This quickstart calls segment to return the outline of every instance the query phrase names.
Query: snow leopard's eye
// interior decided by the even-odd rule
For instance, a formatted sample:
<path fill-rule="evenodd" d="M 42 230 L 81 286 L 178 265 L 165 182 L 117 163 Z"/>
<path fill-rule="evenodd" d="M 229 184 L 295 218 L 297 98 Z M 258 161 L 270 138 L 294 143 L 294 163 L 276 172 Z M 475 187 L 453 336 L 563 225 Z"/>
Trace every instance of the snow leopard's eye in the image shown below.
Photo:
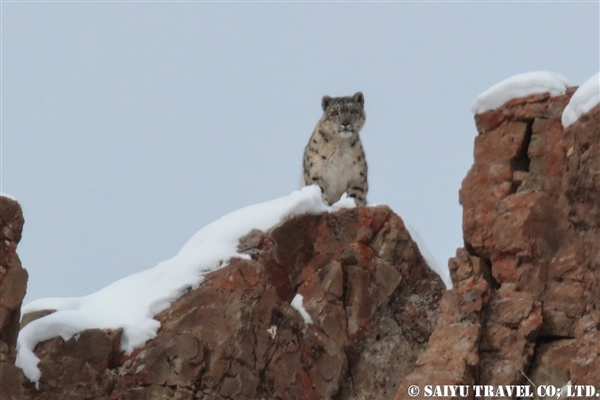
<path fill-rule="evenodd" d="M 349 112 L 352 114 L 357 114 L 360 112 L 356 109 L 353 109 Z"/>
<path fill-rule="evenodd" d="M 337 110 L 332 110 L 330 114 L 332 116 L 337 116 L 339 114 Z"/>

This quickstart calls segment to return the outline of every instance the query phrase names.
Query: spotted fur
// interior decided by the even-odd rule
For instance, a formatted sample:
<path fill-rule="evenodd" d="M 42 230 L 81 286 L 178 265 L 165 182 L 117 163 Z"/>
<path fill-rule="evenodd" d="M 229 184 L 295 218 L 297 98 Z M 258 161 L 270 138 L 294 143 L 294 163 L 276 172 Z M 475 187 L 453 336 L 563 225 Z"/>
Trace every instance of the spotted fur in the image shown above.
<path fill-rule="evenodd" d="M 313 184 L 318 184 L 321 188 L 323 200 L 330 205 L 338 201 L 345 191 L 349 196 L 354 198 L 357 205 L 367 205 L 366 199 L 368 188 L 367 174 L 368 169 L 363 148 L 359 134 L 366 120 L 366 115 L 364 109 L 364 96 L 360 91 L 351 96 L 334 98 L 327 96 L 322 97 L 322 107 L 324 112 L 305 148 L 303 162 L 303 170 L 301 186 Z"/>

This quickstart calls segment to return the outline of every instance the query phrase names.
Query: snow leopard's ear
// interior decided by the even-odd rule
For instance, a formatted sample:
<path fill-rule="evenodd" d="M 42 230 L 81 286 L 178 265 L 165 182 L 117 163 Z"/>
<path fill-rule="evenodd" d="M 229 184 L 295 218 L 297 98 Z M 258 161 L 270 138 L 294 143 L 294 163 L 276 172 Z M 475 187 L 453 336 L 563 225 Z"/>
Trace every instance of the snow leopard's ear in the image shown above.
<path fill-rule="evenodd" d="M 352 100 L 358 103 L 362 106 L 360 107 L 364 107 L 364 96 L 362 92 L 357 92 L 353 95 Z"/>
<path fill-rule="evenodd" d="M 322 99 L 322 105 L 323 111 L 326 111 L 330 104 L 331 104 L 333 100 L 334 99 L 329 96 L 325 95 Z"/>

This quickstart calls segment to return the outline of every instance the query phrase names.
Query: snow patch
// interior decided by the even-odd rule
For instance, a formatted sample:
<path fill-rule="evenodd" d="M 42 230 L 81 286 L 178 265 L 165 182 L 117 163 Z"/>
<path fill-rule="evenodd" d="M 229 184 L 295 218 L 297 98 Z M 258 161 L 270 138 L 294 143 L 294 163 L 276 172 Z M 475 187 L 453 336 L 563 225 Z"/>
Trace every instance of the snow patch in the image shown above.
<path fill-rule="evenodd" d="M 70 297 L 72 298 L 47 298 L 35 300 L 29 303 L 21 308 L 21 317 L 25 314 L 33 311 L 44 310 L 75 310 L 81 307 L 82 301 L 83 298 Z"/>
<path fill-rule="evenodd" d="M 352 208 L 356 207 L 355 199 L 352 197 L 348 197 L 347 193 L 344 193 L 338 201 L 331 206 L 331 208 L 330 212 L 336 211 L 338 210 Z"/>
<path fill-rule="evenodd" d="M 310 315 L 304 307 L 303 302 L 303 295 L 299 294 L 296 294 L 296 295 L 293 299 L 290 305 L 299 312 L 303 319 L 306 324 L 313 324 L 313 321 Z"/>
<path fill-rule="evenodd" d="M 583 114 L 588 112 L 593 108 L 600 103 L 600 72 L 594 75 L 586 81 L 576 90 L 563 112 L 561 120 L 564 128 L 565 128 L 571 125 Z"/>
<path fill-rule="evenodd" d="M 567 87 L 571 86 L 568 80 L 563 76 L 555 73 L 544 71 L 531 72 L 515 75 L 498 83 L 485 91 L 478 96 L 472 106 L 472 111 L 477 114 L 493 109 L 497 108 L 511 99 L 549 92 L 553 96 L 562 95 L 566 93 Z"/>
<path fill-rule="evenodd" d="M 237 245 L 240 238 L 254 228 L 266 231 L 289 216 L 300 214 L 316 214 L 354 207 L 354 199 L 345 197 L 331 207 L 322 203 L 320 187 L 312 185 L 281 198 L 243 208 L 227 215 L 206 226 L 195 234 L 173 258 L 162 262 L 152 268 L 121 279 L 92 294 L 78 298 L 54 298 L 37 300 L 23 307 L 21 314 L 37 310 L 52 309 L 57 312 L 31 322 L 20 331 L 17 343 L 17 356 L 16 365 L 21 368 L 30 381 L 37 382 L 42 374 L 37 366 L 40 360 L 32 351 L 39 342 L 60 336 L 66 341 L 86 329 L 111 329 L 124 328 L 120 346 L 128 354 L 156 336 L 160 323 L 152 317 L 169 306 L 171 302 L 180 297 L 186 289 L 197 286 L 202 282 L 204 275 L 227 265 L 230 257 L 251 258 L 247 255 L 237 253 Z"/>
<path fill-rule="evenodd" d="M 416 244 L 427 265 L 440 276 L 445 285 L 447 290 L 451 290 L 453 286 L 448 267 L 439 262 L 436 257 L 432 254 L 419 234 L 416 229 L 405 220 L 404 219 L 404 224 L 410 235 L 412 239 Z"/>

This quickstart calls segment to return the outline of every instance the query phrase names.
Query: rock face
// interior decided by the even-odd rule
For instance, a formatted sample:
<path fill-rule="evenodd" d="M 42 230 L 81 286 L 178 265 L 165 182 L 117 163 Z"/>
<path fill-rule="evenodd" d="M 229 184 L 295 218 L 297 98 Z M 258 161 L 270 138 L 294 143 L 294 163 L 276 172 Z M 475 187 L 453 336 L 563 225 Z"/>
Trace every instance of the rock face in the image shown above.
<path fill-rule="evenodd" d="M 19 326 L 21 304 L 25 294 L 28 277 L 26 270 L 22 268 L 16 249 L 17 245 L 21 238 L 24 221 L 22 211 L 18 202 L 0 195 L 0 391 L 3 400 L 23 399 L 23 389 L 20 383 L 23 381 L 23 375 L 20 369 L 14 366 L 15 360 L 15 349 Z"/>
<path fill-rule="evenodd" d="M 156 317 L 162 323 L 157 337 L 127 356 L 120 351 L 121 331 L 88 330 L 67 341 L 57 338 L 39 344 L 36 349 L 42 374 L 38 389 L 25 382 L 27 399 L 215 399 L 392 399 L 396 393 L 399 379 L 412 371 L 417 358 L 424 350 L 434 326 L 444 285 L 436 274 L 428 268 L 400 218 L 385 207 L 359 208 L 315 216 L 301 215 L 286 220 L 268 232 L 253 231 L 240 240 L 239 250 L 250 255 L 252 259 L 234 259 L 226 266 L 208 275 L 198 288 L 191 289 Z M 315 324 L 307 324 L 290 303 L 297 293 L 304 295 L 304 306 Z"/>
<path fill-rule="evenodd" d="M 234 259 L 223 268 L 208 275 L 199 287 L 191 289 L 156 317 L 162 324 L 157 337 L 127 356 L 120 349 L 121 331 L 87 330 L 69 340 L 53 339 L 39 344 L 36 349 L 42 374 L 38 389 L 24 379 L 14 364 L 14 342 L 26 278 L 14 251 L 23 223 L 18 206 L 2 198 L 1 319 L 2 399 L 157 399 L 207 400 L 242 399 L 331 399 L 335 400 L 408 399 L 409 386 L 442 385 L 565 385 L 569 379 L 573 384 L 600 387 L 600 106 L 589 112 L 564 131 L 559 118 L 573 91 L 561 96 L 535 95 L 511 101 L 501 107 L 476 116 L 475 162 L 463 183 L 459 196 L 464 209 L 463 225 L 465 246 L 448 262 L 455 288 L 445 292 L 441 281 L 426 265 L 399 217 L 385 207 L 359 208 L 316 216 L 300 215 L 286 220 L 268 232 L 252 231 L 240 239 L 239 250 L 252 259 Z M 290 303 L 297 293 L 304 296 L 303 305 L 314 322 L 307 324 Z"/>
<path fill-rule="evenodd" d="M 511 101 L 499 108 L 475 116 L 479 134 L 475 139 L 474 164 L 462 184 L 460 199 L 464 209 L 463 226 L 465 245 L 449 263 L 455 289 L 444 293 L 436 326 L 426 351 L 418 358 L 416 370 L 402 381 L 395 399 L 406 399 L 409 385 L 455 384 L 507 385 L 526 384 L 564 386 L 570 379 L 573 384 L 600 386 L 600 105 L 595 108 L 564 131 L 560 121 L 561 115 L 574 90 L 570 89 L 565 96 L 535 95 Z"/>

